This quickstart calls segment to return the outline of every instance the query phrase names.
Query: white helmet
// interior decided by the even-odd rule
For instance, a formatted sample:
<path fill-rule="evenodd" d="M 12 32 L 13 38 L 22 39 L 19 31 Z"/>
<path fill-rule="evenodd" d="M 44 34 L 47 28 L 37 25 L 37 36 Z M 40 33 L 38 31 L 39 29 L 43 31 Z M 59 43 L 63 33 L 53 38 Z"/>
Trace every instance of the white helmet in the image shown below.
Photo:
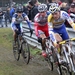
<path fill-rule="evenodd" d="M 49 10 L 51 13 L 55 13 L 56 11 L 60 11 L 60 8 L 58 4 L 56 3 L 51 3 L 49 9 Z"/>
<path fill-rule="evenodd" d="M 38 7 L 38 11 L 41 12 L 47 11 L 47 5 L 45 4 L 40 4 Z"/>

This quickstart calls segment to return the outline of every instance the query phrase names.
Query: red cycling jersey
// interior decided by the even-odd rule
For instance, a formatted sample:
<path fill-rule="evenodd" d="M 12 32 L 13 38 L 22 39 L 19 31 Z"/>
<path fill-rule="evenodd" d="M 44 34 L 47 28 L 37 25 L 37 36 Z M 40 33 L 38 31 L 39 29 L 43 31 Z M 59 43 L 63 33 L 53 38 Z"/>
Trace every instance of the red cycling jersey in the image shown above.
<path fill-rule="evenodd" d="M 35 17 L 34 20 L 34 25 L 36 37 L 37 35 L 39 38 L 40 32 L 43 32 L 46 36 L 47 38 L 49 35 L 48 30 L 48 26 L 47 19 L 48 15 L 46 14 L 45 16 L 41 16 L 39 12 Z"/>

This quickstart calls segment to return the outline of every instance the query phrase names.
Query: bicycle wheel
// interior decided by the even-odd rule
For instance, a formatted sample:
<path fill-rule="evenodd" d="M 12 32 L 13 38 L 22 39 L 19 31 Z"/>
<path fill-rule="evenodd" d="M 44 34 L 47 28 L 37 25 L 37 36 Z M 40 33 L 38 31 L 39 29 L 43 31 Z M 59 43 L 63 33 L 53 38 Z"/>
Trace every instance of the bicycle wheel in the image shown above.
<path fill-rule="evenodd" d="M 75 56 L 72 52 L 70 55 L 71 55 L 71 57 L 74 67 L 73 65 L 75 71 Z"/>
<path fill-rule="evenodd" d="M 53 58 L 52 54 L 48 53 L 50 52 L 50 49 L 47 47 L 46 46 L 46 50 L 48 54 L 48 57 L 46 59 L 47 62 L 50 70 L 53 71 Z M 53 47 L 50 48 L 53 49 Z M 51 49 L 51 51 L 52 51 L 52 50 Z"/>
<path fill-rule="evenodd" d="M 49 56 L 47 60 L 48 65 L 50 70 L 53 71 L 53 62 L 51 62 L 51 58 L 53 57 Z"/>
<path fill-rule="evenodd" d="M 67 50 L 67 46 L 63 46 L 62 48 L 63 52 L 64 61 L 59 64 L 59 67 L 60 75 L 72 75 L 72 69 L 69 57 L 66 51 L 67 51 L 66 48 Z"/>
<path fill-rule="evenodd" d="M 19 43 L 17 39 L 16 42 L 15 46 L 13 42 L 13 50 L 14 58 L 18 61 L 20 57 L 19 47 Z"/>
<path fill-rule="evenodd" d="M 57 68 L 59 75 L 72 75 L 72 72 L 69 71 L 68 68 L 67 68 L 64 66 L 59 64 L 58 69 Z"/>
<path fill-rule="evenodd" d="M 29 46 L 27 42 L 27 41 L 24 40 L 22 44 L 22 54 L 23 58 L 27 65 L 29 63 L 30 57 L 30 51 Z"/>

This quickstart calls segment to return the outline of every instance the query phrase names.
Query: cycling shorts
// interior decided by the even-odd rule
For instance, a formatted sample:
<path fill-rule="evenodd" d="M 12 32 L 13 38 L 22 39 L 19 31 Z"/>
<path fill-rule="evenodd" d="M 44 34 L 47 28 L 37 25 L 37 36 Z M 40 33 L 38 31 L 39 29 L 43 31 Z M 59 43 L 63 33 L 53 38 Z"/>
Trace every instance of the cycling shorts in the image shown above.
<path fill-rule="evenodd" d="M 63 40 L 65 40 L 69 39 L 69 36 L 66 29 L 65 25 L 64 24 L 59 28 L 53 28 L 53 32 L 56 33 L 57 33 L 61 36 Z"/>
<path fill-rule="evenodd" d="M 15 24 L 15 25 L 18 30 L 19 35 L 21 33 L 21 29 L 20 24 Z"/>

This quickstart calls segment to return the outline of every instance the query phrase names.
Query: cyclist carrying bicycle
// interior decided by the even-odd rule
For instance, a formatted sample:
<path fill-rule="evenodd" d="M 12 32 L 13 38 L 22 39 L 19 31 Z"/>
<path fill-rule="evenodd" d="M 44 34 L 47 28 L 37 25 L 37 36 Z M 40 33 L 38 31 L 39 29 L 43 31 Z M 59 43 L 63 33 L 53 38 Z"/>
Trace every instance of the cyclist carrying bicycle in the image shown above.
<path fill-rule="evenodd" d="M 67 20 L 70 25 L 71 25 L 74 30 L 75 30 L 75 24 L 67 12 L 63 11 L 61 11 L 59 5 L 56 3 L 51 3 L 51 6 L 50 4 L 49 10 L 51 14 L 49 14 L 48 19 L 48 24 L 50 28 L 52 25 L 53 29 L 52 31 L 54 32 L 54 35 L 56 39 L 56 41 L 59 41 L 60 43 L 60 41 L 69 39 L 69 36 L 66 30 L 65 24 L 65 20 Z"/>
<path fill-rule="evenodd" d="M 22 21 L 26 21 L 29 27 L 31 33 L 32 33 L 31 24 L 29 20 L 27 15 L 23 12 L 23 6 L 20 4 L 19 4 L 16 9 L 16 13 L 14 14 L 12 18 L 11 27 L 13 31 L 14 41 L 14 45 L 16 40 L 16 35 L 21 33 L 22 31 L 23 33 L 22 25 Z"/>
<path fill-rule="evenodd" d="M 48 30 L 48 26 L 47 19 L 49 12 L 47 12 L 47 5 L 45 4 L 40 4 L 38 7 L 38 9 L 39 13 L 37 14 L 36 15 L 34 19 L 34 23 L 35 33 L 38 39 L 38 42 L 40 42 L 42 47 L 42 54 L 45 58 L 46 55 L 45 48 L 45 42 L 44 38 L 48 37 L 49 35 Z"/>

